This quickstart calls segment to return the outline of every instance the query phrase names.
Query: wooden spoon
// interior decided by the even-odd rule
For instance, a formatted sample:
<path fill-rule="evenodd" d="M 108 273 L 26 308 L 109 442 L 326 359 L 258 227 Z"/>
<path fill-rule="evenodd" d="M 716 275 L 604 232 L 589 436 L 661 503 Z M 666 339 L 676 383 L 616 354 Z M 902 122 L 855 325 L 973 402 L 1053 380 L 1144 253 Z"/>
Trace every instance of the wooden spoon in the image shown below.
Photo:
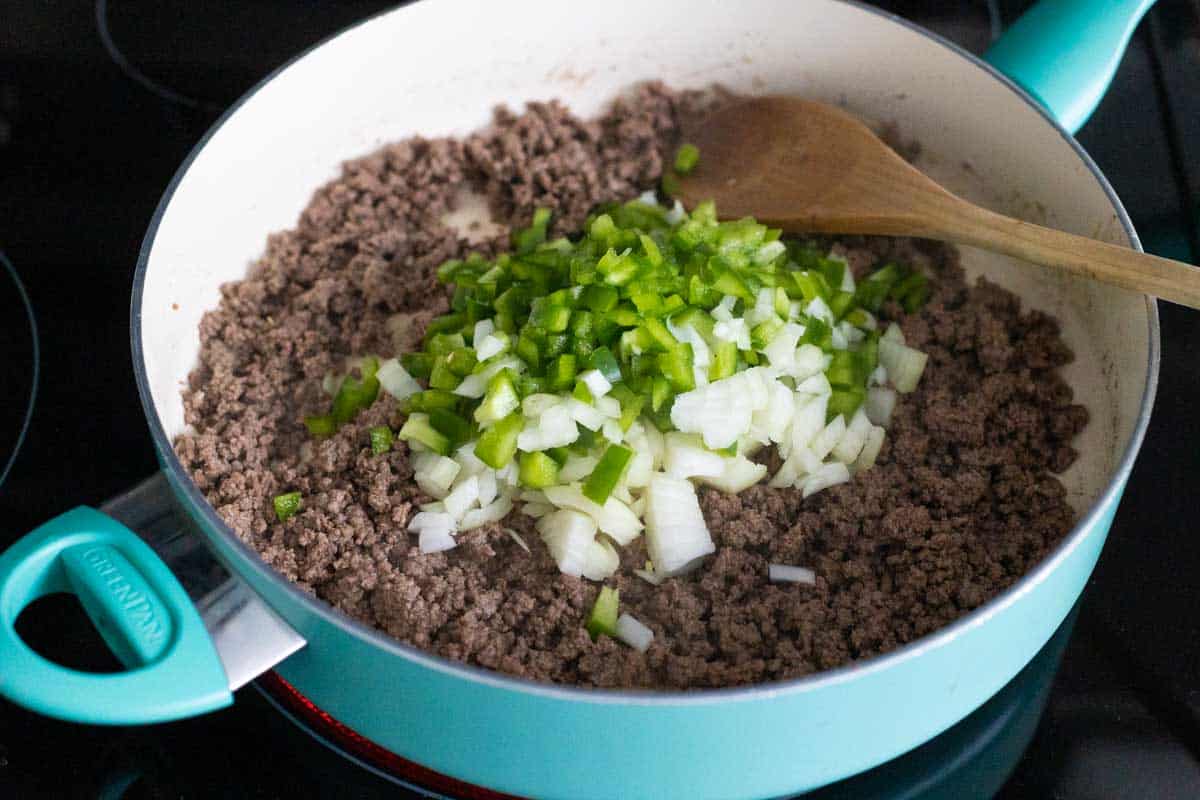
<path fill-rule="evenodd" d="M 957 197 L 907 163 L 855 117 L 833 106 L 792 97 L 767 96 L 733 104 L 714 113 L 691 139 L 700 149 L 700 160 L 692 172 L 679 178 L 679 198 L 688 207 L 712 198 L 722 219 L 750 216 L 791 233 L 875 234 L 922 237 L 976 246 L 1145 293 L 1194 308 L 1200 308 L 1200 270 L 1186 264 L 1051 229 L 991 212 Z"/>

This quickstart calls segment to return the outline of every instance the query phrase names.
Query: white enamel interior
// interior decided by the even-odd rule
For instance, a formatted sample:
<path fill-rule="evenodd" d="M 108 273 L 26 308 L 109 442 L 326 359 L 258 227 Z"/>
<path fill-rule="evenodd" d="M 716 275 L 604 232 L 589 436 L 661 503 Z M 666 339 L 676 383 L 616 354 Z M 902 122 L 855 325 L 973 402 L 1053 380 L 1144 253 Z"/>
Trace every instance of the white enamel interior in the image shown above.
<path fill-rule="evenodd" d="M 592 114 L 616 93 L 638 80 L 661 79 L 676 87 L 699 87 L 716 82 L 747 93 L 790 93 L 839 103 L 868 119 L 893 121 L 925 147 L 923 166 L 952 189 L 1002 212 L 1120 244 L 1129 243 L 1103 185 L 1062 136 L 1012 89 L 925 35 L 862 8 L 825 0 L 754 0 L 739 3 L 612 0 L 601 4 L 427 0 L 365 23 L 306 55 L 255 92 L 217 130 L 191 163 L 168 201 L 149 251 L 140 321 L 149 386 L 161 422 L 169 438 L 184 430 L 180 390 L 197 359 L 199 317 L 218 303 L 220 284 L 242 278 L 272 232 L 292 226 L 314 189 L 337 174 L 340 162 L 411 134 L 461 134 L 486 124 L 495 105 L 558 97 L 581 114 Z M 1078 358 L 1066 375 L 1093 418 L 1077 445 L 1083 456 L 1065 477 L 1074 507 L 1083 512 L 1103 490 L 1134 430 L 1149 368 L 1148 309 L 1142 296 L 1061 276 L 972 250 L 966 265 L 1018 292 L 1029 306 L 1056 313 Z"/>

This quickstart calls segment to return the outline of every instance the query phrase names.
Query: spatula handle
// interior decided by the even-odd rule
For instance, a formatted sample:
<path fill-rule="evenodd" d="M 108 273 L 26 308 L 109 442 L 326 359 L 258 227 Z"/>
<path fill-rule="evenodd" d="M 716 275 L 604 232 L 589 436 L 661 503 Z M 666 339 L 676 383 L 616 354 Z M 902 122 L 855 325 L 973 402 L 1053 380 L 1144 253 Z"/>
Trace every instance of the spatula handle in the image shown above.
<path fill-rule="evenodd" d="M 1172 260 L 1007 217 L 963 202 L 959 213 L 941 221 L 941 235 L 949 240 L 1007 254 L 1030 262 L 1059 268 L 1076 275 L 1146 293 L 1177 304 L 1200 309 L 1200 268 Z"/>

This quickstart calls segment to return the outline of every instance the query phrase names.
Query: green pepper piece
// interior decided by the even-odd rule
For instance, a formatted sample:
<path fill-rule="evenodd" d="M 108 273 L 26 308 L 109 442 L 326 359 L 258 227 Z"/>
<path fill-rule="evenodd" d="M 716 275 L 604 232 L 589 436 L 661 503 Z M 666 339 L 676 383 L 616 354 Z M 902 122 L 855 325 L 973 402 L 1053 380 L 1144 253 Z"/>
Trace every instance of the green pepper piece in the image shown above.
<path fill-rule="evenodd" d="M 713 357 L 710 364 L 708 376 L 710 381 L 718 380 L 732 376 L 736 370 L 737 358 L 737 347 L 735 342 L 729 341 L 718 341 L 713 350 Z"/>
<path fill-rule="evenodd" d="M 757 324 L 751 332 L 751 339 L 752 347 L 758 350 L 765 348 L 774 338 L 784 326 L 784 321 L 777 317 L 773 316 Z"/>
<path fill-rule="evenodd" d="M 585 363 L 589 368 L 596 369 L 611 383 L 616 383 L 622 380 L 622 377 L 619 364 L 608 347 L 598 347 L 592 353 Z"/>
<path fill-rule="evenodd" d="M 413 376 L 419 378 L 427 378 L 430 376 L 434 361 L 434 357 L 428 353 L 405 353 L 400 356 L 400 361 L 403 367 Z"/>
<path fill-rule="evenodd" d="M 392 449 L 394 442 L 394 438 L 392 430 L 386 426 L 374 426 L 369 431 L 369 438 L 371 450 L 374 455 L 379 455 L 388 452 Z"/>
<path fill-rule="evenodd" d="M 304 422 L 310 434 L 314 436 L 328 436 L 335 433 L 337 426 L 331 414 L 315 416 L 308 416 L 304 418 Z"/>
<path fill-rule="evenodd" d="M 474 419 L 481 425 L 487 425 L 497 422 L 516 410 L 520 404 L 520 399 L 511 372 L 507 370 L 502 370 L 492 377 L 489 381 L 485 395 L 479 406 L 474 410 Z"/>
<path fill-rule="evenodd" d="M 667 378 L 663 377 L 657 377 L 652 380 L 651 401 L 651 407 L 653 411 L 657 412 L 661 410 L 664 406 L 673 396 L 671 389 L 671 385 Z"/>
<path fill-rule="evenodd" d="M 858 357 L 854 352 L 847 350 L 833 350 L 831 363 L 825 374 L 831 385 L 835 387 L 847 388 L 863 384 L 863 377 L 860 373 L 860 365 Z"/>
<path fill-rule="evenodd" d="M 452 371 L 448 365 L 446 357 L 440 357 L 435 363 L 429 379 L 429 383 L 432 388 L 450 391 L 456 388 L 461 382 L 461 378 Z"/>
<path fill-rule="evenodd" d="M 302 498 L 301 493 L 297 491 L 278 495 L 273 498 L 273 503 L 275 514 L 280 522 L 285 522 L 299 510 Z"/>
<path fill-rule="evenodd" d="M 571 353 L 564 353 L 556 358 L 548 367 L 547 376 L 550 386 L 553 390 L 562 391 L 571 387 L 577 373 L 577 364 L 575 355 Z"/>
<path fill-rule="evenodd" d="M 447 368 L 452 374 L 461 378 L 471 374 L 478 362 L 474 350 L 466 347 L 456 348 L 446 355 L 445 362 Z"/>
<path fill-rule="evenodd" d="M 602 586 L 586 622 L 586 629 L 594 642 L 602 634 L 615 638 L 619 604 L 619 591 L 607 586 Z"/>
<path fill-rule="evenodd" d="M 517 447 L 517 439 L 525 423 L 520 412 L 514 412 L 496 423 L 481 434 L 474 450 L 476 456 L 485 463 L 495 469 L 501 469 L 513 460 Z"/>
<path fill-rule="evenodd" d="M 851 293 L 838 291 L 833 294 L 828 303 L 829 307 L 833 314 L 836 320 L 841 320 L 851 309 L 855 301 L 855 295 Z"/>
<path fill-rule="evenodd" d="M 685 175 L 691 172 L 697 164 L 699 159 L 700 153 L 699 149 L 693 144 L 689 143 L 684 143 L 679 148 L 676 153 L 674 161 L 674 168 L 677 173 Z"/>
<path fill-rule="evenodd" d="M 450 443 L 447 437 L 433 428 L 426 413 L 411 413 L 397 435 L 401 440 L 418 442 L 439 455 L 446 455 L 450 449 Z"/>
<path fill-rule="evenodd" d="M 844 416 L 847 420 L 855 413 L 862 403 L 865 397 L 865 390 L 861 385 L 845 388 L 835 388 L 829 397 L 827 408 L 826 423 L 830 422 L 840 414 Z"/>
<path fill-rule="evenodd" d="M 522 484 L 534 489 L 539 489 L 554 485 L 558 482 L 559 464 L 550 456 L 544 452 L 535 452 L 521 453 L 519 459 L 519 479 Z"/>
<path fill-rule="evenodd" d="M 436 389 L 429 389 L 410 396 L 406 402 L 407 411 L 427 412 L 436 408 L 454 409 L 463 399 L 449 391 Z"/>
<path fill-rule="evenodd" d="M 855 294 L 855 298 L 858 305 L 872 312 L 877 312 L 893 286 L 902 276 L 902 269 L 898 264 L 888 263 L 858 283 Z"/>
<path fill-rule="evenodd" d="M 428 412 L 430 425 L 448 439 L 452 449 L 470 440 L 473 436 L 474 430 L 470 422 L 455 412 L 445 409 L 435 409 Z"/>
<path fill-rule="evenodd" d="M 620 480 L 633 455 L 633 450 L 622 445 L 612 444 L 607 448 L 594 469 L 582 486 L 582 493 L 597 504 L 603 506 Z"/>
<path fill-rule="evenodd" d="M 619 299 L 617 290 L 609 286 L 597 285 L 587 286 L 582 298 L 583 305 L 595 312 L 602 313 L 610 311 L 616 307 Z"/>

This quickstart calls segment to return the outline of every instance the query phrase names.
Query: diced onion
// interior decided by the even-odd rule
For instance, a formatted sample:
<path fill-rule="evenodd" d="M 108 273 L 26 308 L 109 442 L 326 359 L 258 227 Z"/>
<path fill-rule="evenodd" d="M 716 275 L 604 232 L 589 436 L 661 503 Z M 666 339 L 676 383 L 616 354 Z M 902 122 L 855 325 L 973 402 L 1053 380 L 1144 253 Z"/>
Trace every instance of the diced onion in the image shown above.
<path fill-rule="evenodd" d="M 872 386 L 867 392 L 864 407 L 866 415 L 873 424 L 885 427 L 889 425 L 897 400 L 897 395 L 894 390 L 881 386 Z"/>
<path fill-rule="evenodd" d="M 456 520 L 460 520 L 470 508 L 478 502 L 479 496 L 479 481 L 478 476 L 470 476 L 456 486 L 443 500 L 446 511 Z"/>
<path fill-rule="evenodd" d="M 619 556 L 612 544 L 603 537 L 596 537 L 589 545 L 586 554 L 581 576 L 588 579 L 599 581 L 606 579 L 615 573 L 619 565 Z"/>
<path fill-rule="evenodd" d="M 462 466 L 455 460 L 435 454 L 420 454 L 425 459 L 418 463 L 414 471 L 415 480 L 422 491 L 438 499 L 445 498 L 459 473 Z"/>
<path fill-rule="evenodd" d="M 753 462 L 741 455 L 723 458 L 723 470 L 720 475 L 702 477 L 701 482 L 719 489 L 728 493 L 737 493 L 759 482 L 768 472 L 767 466 Z"/>
<path fill-rule="evenodd" d="M 457 543 L 453 536 L 447 529 L 422 529 L 418 536 L 418 548 L 424 555 L 453 549 Z"/>
<path fill-rule="evenodd" d="M 665 445 L 664 468 L 668 475 L 675 478 L 685 478 L 698 476 L 713 477 L 720 476 L 724 470 L 724 459 L 719 455 L 705 448 L 698 436 L 676 432 L 672 432 L 665 435 Z"/>
<path fill-rule="evenodd" d="M 879 361 L 887 370 L 893 384 L 899 393 L 909 393 L 915 390 L 928 360 L 927 354 L 892 340 L 881 338 L 879 345 Z"/>
<path fill-rule="evenodd" d="M 635 618 L 626 613 L 621 613 L 618 618 L 616 628 L 617 638 L 640 652 L 646 652 L 653 639 L 653 631 Z"/>
<path fill-rule="evenodd" d="M 694 488 L 688 480 L 672 478 L 666 474 L 656 473 L 651 479 L 646 491 L 646 542 L 648 552 L 657 572 L 667 577 L 682 574 L 699 565 L 703 557 L 715 551 L 715 547 L 705 523 Z"/>
<path fill-rule="evenodd" d="M 853 466 L 856 471 L 867 470 L 874 466 L 885 437 L 885 430 L 881 427 L 873 427 L 868 433 L 863 448 Z"/>
<path fill-rule="evenodd" d="M 856 412 L 847 426 L 845 432 L 831 452 L 833 458 L 847 465 L 852 464 L 860 453 L 865 442 L 866 436 L 873 426 L 863 409 L 859 408 Z"/>
<path fill-rule="evenodd" d="M 504 532 L 518 544 L 527 554 L 531 553 L 531 550 L 519 533 L 511 528 L 507 527 L 503 528 Z"/>
<path fill-rule="evenodd" d="M 560 469 L 558 475 L 558 480 L 567 483 L 581 480 L 589 476 L 596 466 L 598 459 L 592 456 L 583 456 L 572 453 L 567 457 L 566 461 Z"/>
<path fill-rule="evenodd" d="M 651 570 L 645 569 L 634 569 L 633 573 L 652 585 L 657 586 L 662 584 L 664 578 Z"/>
<path fill-rule="evenodd" d="M 808 585 L 815 585 L 816 579 L 815 571 L 805 567 L 770 563 L 768 567 L 768 579 L 774 583 L 800 583 Z"/>
<path fill-rule="evenodd" d="M 600 398 L 607 394 L 611 389 L 612 385 L 599 370 L 594 369 L 583 372 L 578 379 L 585 384 L 594 399 Z"/>
<path fill-rule="evenodd" d="M 375 375 L 381 388 L 398 400 L 403 400 L 420 391 L 421 386 L 404 368 L 395 357 L 384 361 L 379 367 Z"/>
<path fill-rule="evenodd" d="M 848 482 L 850 478 L 849 471 L 845 464 L 838 462 L 830 462 L 825 464 L 818 470 L 805 479 L 802 485 L 802 493 L 804 498 L 837 484 Z"/>
<path fill-rule="evenodd" d="M 501 497 L 493 502 L 480 508 L 466 512 L 461 520 L 460 529 L 465 531 L 502 520 L 512 509 L 513 503 L 509 497 Z"/>
<path fill-rule="evenodd" d="M 560 570 L 565 574 L 580 577 L 587 563 L 588 553 L 596 532 L 596 524 L 590 517 L 577 511 L 561 509 L 540 519 L 537 524 L 537 528 Z"/>

